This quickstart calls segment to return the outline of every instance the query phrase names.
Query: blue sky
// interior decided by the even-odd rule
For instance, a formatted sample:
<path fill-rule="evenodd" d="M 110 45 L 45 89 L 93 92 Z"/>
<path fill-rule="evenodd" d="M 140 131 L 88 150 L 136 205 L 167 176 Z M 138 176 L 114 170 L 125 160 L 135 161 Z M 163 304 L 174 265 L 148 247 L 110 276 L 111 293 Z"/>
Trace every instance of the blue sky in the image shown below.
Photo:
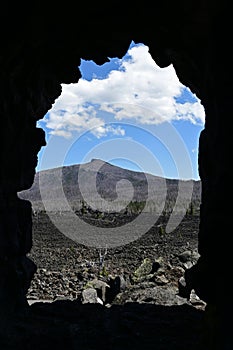
<path fill-rule="evenodd" d="M 99 158 L 113 164 L 134 170 L 142 171 L 169 178 L 188 179 L 199 179 L 198 172 L 198 141 L 199 135 L 204 126 L 205 112 L 200 100 L 186 87 L 180 83 L 172 65 L 161 69 L 152 58 L 149 51 L 149 47 L 142 43 L 138 44 L 131 42 L 125 56 L 121 58 L 106 58 L 106 63 L 100 66 L 93 61 L 87 61 L 83 58 L 76 66 L 81 71 L 82 77 L 77 83 L 69 84 L 62 84 L 62 92 L 44 118 L 38 122 L 38 126 L 44 129 L 46 133 L 47 146 L 42 148 L 38 156 L 38 162 L 37 171 L 67 165 L 85 163 L 94 158 Z"/>

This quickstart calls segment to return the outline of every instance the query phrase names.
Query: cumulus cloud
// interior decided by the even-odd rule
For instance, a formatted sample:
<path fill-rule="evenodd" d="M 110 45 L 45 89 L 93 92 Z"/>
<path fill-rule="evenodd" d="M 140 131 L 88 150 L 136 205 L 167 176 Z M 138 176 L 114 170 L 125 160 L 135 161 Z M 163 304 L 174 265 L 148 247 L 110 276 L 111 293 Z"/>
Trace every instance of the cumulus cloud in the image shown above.
<path fill-rule="evenodd" d="M 179 103 L 178 99 L 185 87 L 179 81 L 172 65 L 166 68 L 159 68 L 150 55 L 148 46 L 142 45 L 136 45 L 130 48 L 126 56 L 119 60 L 119 70 L 111 70 L 104 80 L 95 78 L 90 81 L 81 78 L 76 84 L 62 84 L 62 92 L 59 98 L 55 102 L 43 121 L 52 134 L 68 137 L 75 131 L 82 132 L 90 130 L 98 138 L 110 133 L 123 136 L 125 132 L 121 127 L 109 126 L 109 118 L 114 122 L 125 121 L 140 124 L 160 124 L 164 122 L 171 122 L 175 120 L 187 120 L 194 124 L 199 123 L 204 124 L 205 113 L 200 101 L 196 98 L 194 102 Z M 106 121 L 106 114 L 108 117 L 108 124 Z"/>

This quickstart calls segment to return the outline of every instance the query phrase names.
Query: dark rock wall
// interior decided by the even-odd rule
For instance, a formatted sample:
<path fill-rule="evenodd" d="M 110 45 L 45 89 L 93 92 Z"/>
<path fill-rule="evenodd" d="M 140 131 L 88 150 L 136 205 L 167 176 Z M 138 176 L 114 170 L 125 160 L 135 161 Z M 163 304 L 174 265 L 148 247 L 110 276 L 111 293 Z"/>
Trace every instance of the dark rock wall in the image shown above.
<path fill-rule="evenodd" d="M 78 68 L 80 58 L 93 60 L 99 64 L 106 62 L 108 57 L 123 57 L 132 40 L 148 45 L 153 58 L 162 67 L 173 64 L 182 83 L 189 87 L 201 100 L 206 112 L 206 124 L 200 138 L 199 161 L 199 170 L 202 183 L 202 198 L 199 240 L 200 261 L 187 277 L 190 288 L 194 286 L 201 298 L 209 302 L 216 302 L 216 275 L 218 270 L 219 256 L 228 263 L 228 254 L 229 246 L 228 242 L 231 233 L 230 208 L 226 201 L 231 189 L 230 169 L 231 149 L 231 129 L 228 124 L 232 113 L 231 105 L 233 85 L 231 34 L 230 28 L 231 20 L 227 1 L 167 1 L 156 4 L 156 9 L 151 10 L 151 4 L 129 2 L 127 9 L 110 1 L 73 7 L 69 3 L 60 5 L 56 3 L 56 8 L 43 8 L 40 2 L 32 3 L 3 4 L 0 15 L 0 62 L 1 66 L 0 105 L 1 122 L 0 139 L 0 272 L 0 304 L 13 309 L 24 303 L 25 292 L 36 268 L 26 255 L 32 247 L 31 230 L 31 214 L 30 203 L 19 199 L 16 192 L 30 188 L 33 182 L 38 152 L 45 143 L 44 132 L 36 127 L 36 121 L 44 116 L 61 92 L 61 83 L 77 82 L 80 76 Z M 17 296 L 8 300 L 8 307 L 6 300 L 9 295 Z"/>

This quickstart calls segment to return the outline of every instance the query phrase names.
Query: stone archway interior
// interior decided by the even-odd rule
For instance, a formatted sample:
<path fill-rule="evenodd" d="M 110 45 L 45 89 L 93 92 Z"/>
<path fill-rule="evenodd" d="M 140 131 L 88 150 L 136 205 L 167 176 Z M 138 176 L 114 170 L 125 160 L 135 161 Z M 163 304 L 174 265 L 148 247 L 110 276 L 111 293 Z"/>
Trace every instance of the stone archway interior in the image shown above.
<path fill-rule="evenodd" d="M 156 11 L 152 11 L 150 3 L 134 4 L 126 10 L 102 1 L 91 6 L 87 5 L 82 9 L 56 4 L 56 8 L 44 8 L 40 3 L 32 4 L 16 3 L 13 8 L 5 2 L 1 10 L 1 52 L 0 56 L 1 68 L 1 112 L 2 116 L 1 135 L 1 159 L 0 182 L 1 209 L 0 226 L 0 301 L 2 312 L 16 309 L 26 303 L 25 296 L 36 267 L 26 256 L 32 247 L 31 228 L 31 203 L 18 199 L 17 192 L 29 188 L 32 184 L 39 150 L 45 143 L 43 130 L 36 127 L 37 121 L 45 115 L 61 92 L 61 83 L 77 82 L 80 77 L 76 66 L 80 58 L 91 59 L 100 64 L 104 63 L 107 57 L 122 57 L 132 39 L 138 42 L 143 42 L 150 47 L 150 53 L 160 67 L 165 67 L 172 63 L 181 82 L 192 90 L 201 100 L 206 112 L 205 128 L 201 134 L 199 149 L 199 171 L 202 182 L 202 199 L 199 238 L 199 250 L 201 257 L 195 268 L 188 272 L 186 277 L 188 288 L 194 287 L 201 298 L 209 303 L 217 303 L 220 295 L 228 295 L 227 283 L 216 284 L 216 271 L 219 271 L 219 260 L 229 273 L 228 264 L 231 256 L 228 231 L 231 226 L 225 218 L 230 216 L 230 208 L 225 201 L 229 194 L 230 178 L 230 158 L 231 142 L 230 129 L 227 124 L 231 116 L 232 66 L 232 53 L 225 43 L 230 42 L 230 12 L 224 0 L 220 5 L 213 1 L 199 1 L 158 2 Z M 218 18 L 224 18 L 220 27 Z M 224 239 L 219 240 L 220 234 L 224 233 Z"/>

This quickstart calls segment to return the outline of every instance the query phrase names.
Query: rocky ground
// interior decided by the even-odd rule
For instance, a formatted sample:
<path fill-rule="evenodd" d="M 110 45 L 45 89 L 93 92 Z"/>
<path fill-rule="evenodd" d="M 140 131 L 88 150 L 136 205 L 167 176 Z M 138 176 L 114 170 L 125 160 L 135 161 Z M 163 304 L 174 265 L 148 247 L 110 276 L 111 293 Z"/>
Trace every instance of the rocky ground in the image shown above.
<path fill-rule="evenodd" d="M 115 297 L 111 294 L 111 303 L 119 303 L 127 301 L 142 301 L 143 297 L 137 290 L 144 290 L 143 295 L 152 290 L 159 289 L 159 293 L 155 293 L 158 298 L 162 291 L 172 289 L 170 300 L 158 300 L 160 304 L 166 303 L 177 304 L 185 302 L 176 296 L 178 281 L 183 275 L 186 268 L 190 267 L 198 258 L 197 251 L 199 216 L 186 216 L 177 228 L 171 233 L 165 233 L 166 218 L 163 218 L 143 236 L 128 244 L 114 248 L 101 249 L 88 247 L 77 243 L 63 235 L 51 222 L 47 215 L 38 214 L 34 219 L 33 230 L 33 247 L 29 256 L 37 264 L 37 271 L 28 293 L 28 299 L 37 299 L 51 300 L 62 299 L 82 299 L 82 294 L 88 284 L 92 281 L 101 281 L 113 285 L 116 278 L 121 281 L 118 292 L 114 289 Z M 96 222 L 93 217 L 89 219 L 92 225 Z M 118 217 L 118 222 L 123 221 L 124 217 Z M 195 304 L 199 306 L 198 298 Z M 102 300 L 105 304 L 109 301 Z M 200 302 L 200 308 L 204 305 Z M 98 225 L 101 220 L 97 219 Z M 156 299 L 152 302 L 156 303 Z"/>
<path fill-rule="evenodd" d="M 188 300 L 179 296 L 178 282 L 184 276 L 184 271 L 195 263 L 199 256 L 197 251 L 199 216 L 187 215 L 176 229 L 170 233 L 165 233 L 166 218 L 161 218 L 145 235 L 130 243 L 119 247 L 102 250 L 85 246 L 68 239 L 51 222 L 48 216 L 40 213 L 33 220 L 33 248 L 28 256 L 37 264 L 37 270 L 28 292 L 29 312 L 20 316 L 11 326 L 5 334 L 1 350 L 24 349 L 73 349 L 91 350 L 99 349 L 125 350 L 129 348 L 138 349 L 174 350 L 179 349 L 199 350 L 205 348 L 205 304 L 193 291 Z M 95 217 L 88 220 L 95 224 Z"/>

